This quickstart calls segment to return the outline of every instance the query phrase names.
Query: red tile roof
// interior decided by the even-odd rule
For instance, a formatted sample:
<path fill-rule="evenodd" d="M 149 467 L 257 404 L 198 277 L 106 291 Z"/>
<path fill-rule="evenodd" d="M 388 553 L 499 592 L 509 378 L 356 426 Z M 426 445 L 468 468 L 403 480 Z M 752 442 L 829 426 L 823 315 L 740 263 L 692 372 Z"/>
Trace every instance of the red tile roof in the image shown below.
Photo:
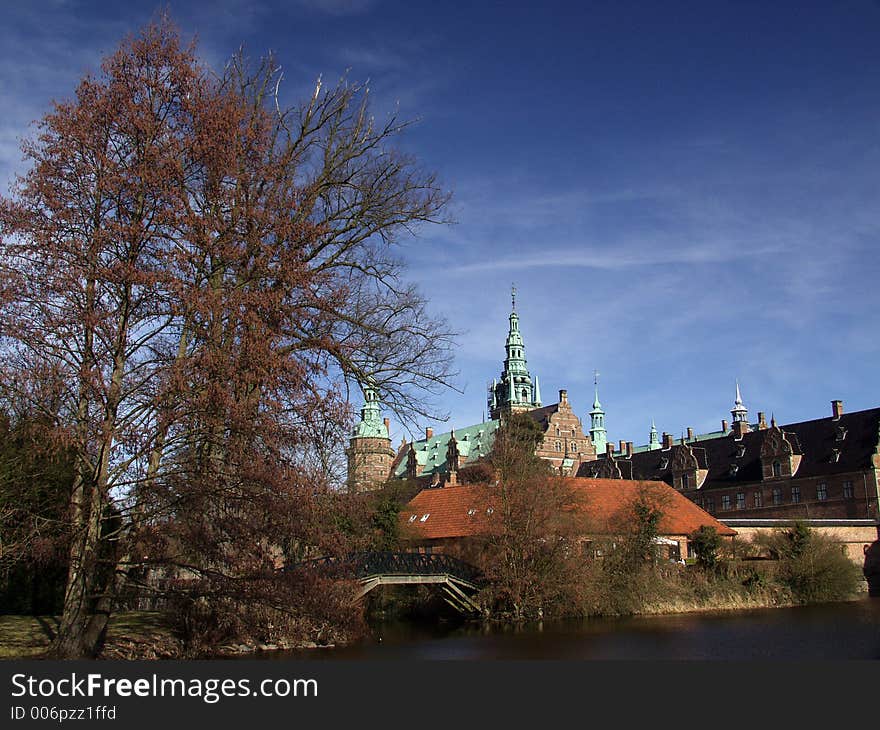
<path fill-rule="evenodd" d="M 724 525 L 664 482 L 610 479 L 570 478 L 565 480 L 588 513 L 591 530 L 598 534 L 612 534 L 619 531 L 619 526 L 635 502 L 642 496 L 657 506 L 663 514 L 659 527 L 660 535 L 688 535 L 703 525 L 714 527 L 720 535 L 734 536 L 737 532 Z M 436 539 L 465 537 L 485 533 L 495 512 L 487 498 L 487 487 L 478 485 L 457 486 L 422 490 L 401 510 L 400 519 L 405 534 L 417 539 Z"/>

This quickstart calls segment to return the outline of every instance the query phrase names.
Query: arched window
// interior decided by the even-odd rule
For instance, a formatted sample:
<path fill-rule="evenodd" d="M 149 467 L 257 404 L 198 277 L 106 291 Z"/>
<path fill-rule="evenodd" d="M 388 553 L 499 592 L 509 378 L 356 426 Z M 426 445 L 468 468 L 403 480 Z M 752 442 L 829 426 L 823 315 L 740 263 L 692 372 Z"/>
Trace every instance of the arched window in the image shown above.
<path fill-rule="evenodd" d="M 560 441 L 556 441 L 555 444 L 555 450 L 557 451 L 561 451 L 562 449 L 562 445 Z"/>
<path fill-rule="evenodd" d="M 781 468 L 781 464 L 778 460 L 774 460 L 772 464 L 772 471 L 774 477 L 780 477 L 782 474 Z"/>

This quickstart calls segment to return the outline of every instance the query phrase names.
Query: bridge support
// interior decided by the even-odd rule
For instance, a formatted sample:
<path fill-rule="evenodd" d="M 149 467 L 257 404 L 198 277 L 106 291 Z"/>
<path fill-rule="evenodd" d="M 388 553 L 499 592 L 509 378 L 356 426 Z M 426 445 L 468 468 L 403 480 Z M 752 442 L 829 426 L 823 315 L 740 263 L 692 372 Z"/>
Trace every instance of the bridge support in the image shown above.
<path fill-rule="evenodd" d="M 477 615 L 481 613 L 480 607 L 472 600 L 468 592 L 474 593 L 479 589 L 475 585 L 469 582 L 448 574 L 424 575 L 373 575 L 359 579 L 360 587 L 355 597 L 356 601 L 361 599 L 378 586 L 383 585 L 437 585 L 441 587 L 445 602 L 458 612 L 466 616 Z"/>

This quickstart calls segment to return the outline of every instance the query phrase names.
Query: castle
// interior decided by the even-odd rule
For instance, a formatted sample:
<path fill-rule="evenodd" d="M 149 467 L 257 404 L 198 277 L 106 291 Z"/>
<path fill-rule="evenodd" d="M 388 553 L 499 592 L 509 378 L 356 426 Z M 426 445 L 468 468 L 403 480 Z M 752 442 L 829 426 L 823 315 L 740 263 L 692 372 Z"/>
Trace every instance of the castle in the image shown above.
<path fill-rule="evenodd" d="M 566 389 L 559 390 L 558 403 L 543 406 L 538 376 L 533 378 L 528 368 L 525 345 L 519 326 L 519 317 L 516 310 L 516 290 L 513 289 L 508 331 L 505 343 L 505 356 L 501 374 L 488 385 L 487 404 L 489 421 L 435 435 L 432 428 L 426 428 L 425 437 L 408 443 L 404 440 L 396 451 L 392 448 L 387 419 L 382 420 L 378 392 L 369 384 L 363 387 L 365 399 L 360 421 L 355 427 L 347 451 L 349 489 L 366 492 L 393 478 L 419 479 L 432 486 L 457 484 L 459 470 L 477 462 L 491 451 L 495 435 L 505 414 L 516 412 L 527 412 L 539 425 L 545 436 L 537 454 L 551 463 L 561 475 L 574 476 L 582 464 L 594 461 L 606 448 L 605 414 L 598 399 L 598 387 L 590 415 L 591 423 L 589 432 L 584 432 L 582 423 L 569 402 Z"/>
<path fill-rule="evenodd" d="M 677 444 L 670 433 L 659 434 L 652 421 L 647 445 L 621 440 L 617 446 L 606 438 L 605 415 L 596 392 L 587 433 L 562 389 L 557 404 L 542 405 L 538 379 L 529 373 L 514 294 L 502 373 L 488 386 L 488 421 L 437 435 L 427 427 L 425 437 L 392 450 L 387 419 L 382 421 L 377 391 L 366 386 L 364 407 L 347 449 L 350 487 L 359 491 L 375 488 L 391 478 L 416 479 L 433 488 L 458 484 L 458 471 L 488 455 L 504 414 L 525 411 L 540 425 L 544 438 L 536 453 L 550 462 L 560 475 L 605 479 L 662 481 L 743 535 L 801 519 L 843 536 L 854 554 L 877 538 L 880 510 L 880 408 L 845 414 L 842 401 L 833 399 L 830 416 L 797 423 L 778 425 L 773 417 L 768 425 L 763 411 L 752 424 L 737 382 L 730 422 L 722 419 L 720 431 L 697 435 L 690 427 Z"/>

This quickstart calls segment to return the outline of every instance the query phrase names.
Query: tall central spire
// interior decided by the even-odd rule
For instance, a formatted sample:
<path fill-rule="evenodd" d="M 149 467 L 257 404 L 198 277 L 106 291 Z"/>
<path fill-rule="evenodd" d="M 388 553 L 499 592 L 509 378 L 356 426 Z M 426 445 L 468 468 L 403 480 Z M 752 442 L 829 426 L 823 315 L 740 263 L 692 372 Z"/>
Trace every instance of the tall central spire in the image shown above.
<path fill-rule="evenodd" d="M 509 328 L 505 344 L 505 358 L 500 380 L 490 385 L 487 402 L 492 420 L 498 418 L 502 412 L 530 410 L 541 406 L 539 390 L 537 384 L 537 378 L 533 381 L 528 369 L 523 338 L 520 332 L 518 316 L 516 309 L 516 286 L 511 286 L 511 303 L 512 307 L 509 317 Z"/>

